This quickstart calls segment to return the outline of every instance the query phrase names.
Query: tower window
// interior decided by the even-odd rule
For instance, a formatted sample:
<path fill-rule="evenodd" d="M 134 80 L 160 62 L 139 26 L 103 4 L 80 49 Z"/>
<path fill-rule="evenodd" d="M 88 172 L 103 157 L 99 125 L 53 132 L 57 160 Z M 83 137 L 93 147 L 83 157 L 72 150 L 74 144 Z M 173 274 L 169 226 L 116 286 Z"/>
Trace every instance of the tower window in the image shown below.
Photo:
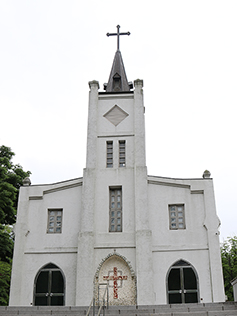
<path fill-rule="evenodd" d="M 121 77 L 117 72 L 113 77 L 113 91 L 117 92 L 120 91 L 121 91 Z"/>
<path fill-rule="evenodd" d="M 171 230 L 184 229 L 185 229 L 185 222 L 184 209 L 184 205 L 182 204 L 180 205 L 169 205 L 169 212 L 170 228 Z"/>
<path fill-rule="evenodd" d="M 110 210 L 109 208 L 110 214 L 110 220 L 109 231 L 112 232 L 122 232 L 122 188 L 120 187 L 116 188 L 110 188 Z"/>
<path fill-rule="evenodd" d="M 125 152 L 125 140 L 120 140 L 119 143 L 119 167 L 125 167 L 126 165 L 126 164 L 125 157 L 126 159 Z"/>
<path fill-rule="evenodd" d="M 48 222 L 47 233 L 61 233 L 62 231 L 62 209 L 49 209 L 48 212 Z"/>
<path fill-rule="evenodd" d="M 107 141 L 107 147 L 106 162 L 106 167 L 108 168 L 112 168 L 113 166 L 113 142 L 111 141 Z"/>

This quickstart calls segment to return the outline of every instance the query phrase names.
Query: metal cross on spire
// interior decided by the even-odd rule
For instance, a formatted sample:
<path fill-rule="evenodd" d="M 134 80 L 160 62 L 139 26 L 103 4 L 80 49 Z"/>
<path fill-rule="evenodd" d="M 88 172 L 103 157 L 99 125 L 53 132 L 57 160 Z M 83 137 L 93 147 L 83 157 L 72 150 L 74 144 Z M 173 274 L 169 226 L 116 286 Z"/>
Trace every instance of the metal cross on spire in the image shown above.
<path fill-rule="evenodd" d="M 117 48 L 118 52 L 120 47 L 119 46 L 119 39 L 120 35 L 130 35 L 130 32 L 122 33 L 119 32 L 120 25 L 117 25 L 117 33 L 109 33 L 105 34 L 109 37 L 110 36 L 117 36 Z"/>

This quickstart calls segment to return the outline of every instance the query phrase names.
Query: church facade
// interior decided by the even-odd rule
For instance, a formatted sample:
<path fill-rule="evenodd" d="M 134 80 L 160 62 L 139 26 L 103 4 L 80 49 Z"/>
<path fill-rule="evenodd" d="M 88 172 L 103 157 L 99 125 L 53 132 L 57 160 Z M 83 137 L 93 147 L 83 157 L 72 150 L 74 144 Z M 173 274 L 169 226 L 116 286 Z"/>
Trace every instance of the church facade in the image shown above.
<path fill-rule="evenodd" d="M 199 302 L 221 302 L 225 301 L 219 241 L 219 220 L 216 213 L 213 182 L 208 171 L 199 179 L 176 179 L 147 175 L 146 160 L 143 91 L 143 81 L 138 79 L 133 84 L 128 82 L 120 50 L 118 49 L 115 55 L 108 83 L 104 87 L 104 92 L 99 91 L 99 82 L 90 81 L 86 167 L 83 171 L 83 177 L 59 183 L 44 185 L 31 185 L 30 180 L 26 178 L 20 193 L 15 231 L 15 243 L 10 298 L 10 306 L 45 305 L 58 305 L 85 306 L 89 305 L 93 296 L 97 301 L 108 287 L 109 303 L 113 305 L 146 305 Z"/>

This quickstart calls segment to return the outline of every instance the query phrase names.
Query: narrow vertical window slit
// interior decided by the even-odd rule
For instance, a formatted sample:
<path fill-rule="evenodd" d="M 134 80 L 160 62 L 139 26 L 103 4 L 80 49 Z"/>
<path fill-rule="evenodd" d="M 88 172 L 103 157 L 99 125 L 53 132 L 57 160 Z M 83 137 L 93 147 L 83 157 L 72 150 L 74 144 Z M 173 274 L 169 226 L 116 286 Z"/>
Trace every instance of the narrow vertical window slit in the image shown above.
<path fill-rule="evenodd" d="M 125 167 L 126 165 L 126 153 L 125 149 L 126 149 L 125 145 L 125 143 L 126 145 L 125 140 L 120 140 L 119 143 L 119 167 Z"/>
<path fill-rule="evenodd" d="M 122 189 L 121 187 L 119 188 L 115 188 L 117 189 L 110 188 L 109 192 L 110 196 L 110 205 L 109 210 L 110 214 L 109 219 L 110 217 L 109 230 L 111 232 L 122 232 Z"/>
<path fill-rule="evenodd" d="M 112 168 L 113 166 L 113 142 L 111 141 L 107 141 L 107 146 L 106 161 L 106 167 L 108 168 Z"/>

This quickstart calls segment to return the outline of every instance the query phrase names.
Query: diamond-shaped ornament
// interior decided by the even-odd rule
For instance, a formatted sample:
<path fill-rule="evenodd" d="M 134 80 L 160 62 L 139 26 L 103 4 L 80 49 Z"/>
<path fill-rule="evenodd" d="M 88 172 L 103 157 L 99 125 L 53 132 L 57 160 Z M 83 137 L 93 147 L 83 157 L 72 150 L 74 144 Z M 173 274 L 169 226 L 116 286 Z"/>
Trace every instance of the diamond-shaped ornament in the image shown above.
<path fill-rule="evenodd" d="M 116 126 L 122 122 L 129 114 L 127 113 L 118 106 L 116 104 L 115 106 L 111 108 L 108 112 L 104 114 L 104 117 L 110 121 L 110 122 Z"/>

